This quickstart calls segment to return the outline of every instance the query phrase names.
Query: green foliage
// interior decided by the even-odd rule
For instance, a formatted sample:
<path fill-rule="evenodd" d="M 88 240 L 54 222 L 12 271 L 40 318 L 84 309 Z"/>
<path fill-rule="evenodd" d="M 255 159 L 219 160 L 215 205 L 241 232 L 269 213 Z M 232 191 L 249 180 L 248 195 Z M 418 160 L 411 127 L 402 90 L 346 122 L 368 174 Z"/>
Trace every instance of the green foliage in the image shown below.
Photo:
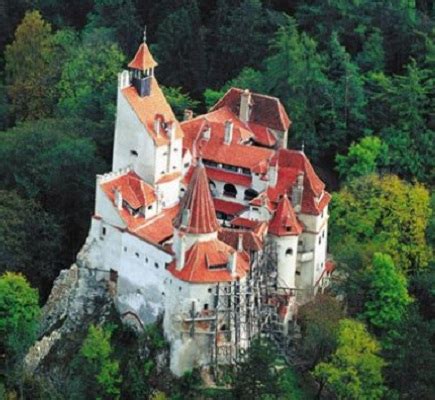
<path fill-rule="evenodd" d="M 205 88 L 205 80 L 206 64 L 204 35 L 204 31 L 201 27 L 201 18 L 197 0 L 186 0 L 183 5 L 174 12 L 168 15 L 159 26 L 156 33 L 157 43 L 152 49 L 159 63 L 159 74 L 164 77 L 163 82 L 166 86 L 181 87 L 191 93 L 197 95 L 203 92 Z"/>
<path fill-rule="evenodd" d="M 171 87 L 161 87 L 167 100 L 175 114 L 178 119 L 182 119 L 184 110 L 189 109 L 193 110 L 197 108 L 199 103 L 198 101 L 194 100 L 187 94 L 183 93 L 182 88 L 178 87 L 177 88 Z"/>
<path fill-rule="evenodd" d="M 407 285 L 406 278 L 396 268 L 390 256 L 379 253 L 375 253 L 373 259 L 372 265 L 368 272 L 369 288 L 367 298 L 365 302 L 365 309 L 363 315 L 367 320 L 377 331 L 385 334 L 390 338 L 397 334 L 397 330 L 411 300 L 407 290 Z"/>
<path fill-rule="evenodd" d="M 299 315 L 302 328 L 303 338 L 300 356 L 305 359 L 310 366 L 314 367 L 319 361 L 323 361 L 335 350 L 336 346 L 339 321 L 344 315 L 342 308 L 338 301 L 332 297 L 327 295 L 318 295 L 313 302 L 305 304 L 300 308 Z"/>
<path fill-rule="evenodd" d="M 372 136 L 366 136 L 357 143 L 354 143 L 349 147 L 347 155 L 342 155 L 338 154 L 336 157 L 337 169 L 343 181 L 349 181 L 352 179 L 372 174 L 378 172 L 379 167 L 386 164 L 386 159 L 388 151 L 387 146 L 378 137 Z"/>
<path fill-rule="evenodd" d="M 91 384 L 95 387 L 90 393 L 94 392 L 97 399 L 100 398 L 107 398 L 116 399 L 120 397 L 120 386 L 122 379 L 119 372 L 119 363 L 111 358 L 113 352 L 110 341 L 112 335 L 112 331 L 110 327 L 102 327 L 91 325 L 86 338 L 82 345 L 80 352 L 85 361 L 84 367 L 87 371 L 96 381 Z"/>
<path fill-rule="evenodd" d="M 55 95 L 54 91 L 57 68 L 53 68 L 55 57 L 53 38 L 51 25 L 44 21 L 38 11 L 27 12 L 23 20 L 16 30 L 14 42 L 7 46 L 5 53 L 7 85 L 8 93 L 11 100 L 11 110 L 16 120 L 28 120 L 35 119 L 50 115 L 55 103 Z"/>
<path fill-rule="evenodd" d="M 428 191 L 419 183 L 411 184 L 407 183 L 394 176 L 379 177 L 375 175 L 371 175 L 354 180 L 342 188 L 338 193 L 334 194 L 331 206 L 330 231 L 330 250 L 340 258 L 348 258 L 350 253 L 359 253 L 363 258 L 366 265 L 370 263 L 371 258 L 376 251 L 388 254 L 393 258 L 395 264 L 400 271 L 406 273 L 423 269 L 427 266 L 431 256 L 431 252 L 426 243 L 425 233 L 430 213 Z"/>
<path fill-rule="evenodd" d="M 18 384 L 22 390 L 22 382 L 24 378 L 23 369 L 23 359 L 28 349 L 36 338 L 38 324 L 38 320 L 40 313 L 37 290 L 31 288 L 26 280 L 22 275 L 8 272 L 0 276 L 0 352 L 3 356 L 0 365 L 6 376 L 6 383 L 11 387 Z"/>
<path fill-rule="evenodd" d="M 0 275 L 6 271 L 22 272 L 33 286 L 38 288 L 45 297 L 48 293 L 51 283 L 57 275 L 62 265 L 60 257 L 62 232 L 52 216 L 43 210 L 35 201 L 21 198 L 15 192 L 0 190 Z"/>
<path fill-rule="evenodd" d="M 223 91 L 218 91 L 210 89 L 206 89 L 203 94 L 205 104 L 207 108 L 208 109 L 209 109 L 218 102 L 218 100 L 226 93 Z"/>
<path fill-rule="evenodd" d="M 424 320 L 420 314 L 417 306 L 411 306 L 402 320 L 397 334 L 392 341 L 387 352 L 385 352 L 385 358 L 388 363 L 385 372 L 386 380 L 389 385 L 402 398 L 430 400 L 435 390 L 435 383 L 433 377 L 433 371 L 435 371 L 435 347 L 433 339 L 435 336 L 435 320 Z"/>
<path fill-rule="evenodd" d="M 81 246 L 88 229 L 89 219 L 89 210 L 93 209 L 94 195 L 95 175 L 99 172 L 104 170 L 104 164 L 96 154 L 96 146 L 91 140 L 82 136 L 89 136 L 85 121 L 69 120 L 41 120 L 34 123 L 25 123 L 0 134 L 0 186 L 7 189 L 15 189 L 21 197 L 34 199 L 48 212 L 54 216 L 56 223 L 62 227 L 62 235 L 46 236 L 50 229 L 43 234 L 44 230 L 39 227 L 41 234 L 38 238 L 41 242 L 40 247 L 44 248 L 44 241 L 53 240 L 53 247 L 63 238 L 64 251 L 60 261 L 65 258 L 69 260 Z M 50 255 L 49 253 L 44 255 L 45 261 Z M 41 221 L 44 227 L 43 221 L 48 219 L 44 217 Z M 26 216 L 26 210 L 20 211 Z M 52 257 L 56 257 L 58 253 L 54 253 Z M 51 226 L 52 222 L 46 225 Z"/>
<path fill-rule="evenodd" d="M 237 366 L 237 372 L 235 377 L 234 392 L 235 397 L 239 399 L 259 399 L 274 398 L 282 392 L 279 383 L 279 376 L 274 367 L 276 356 L 275 350 L 270 343 L 258 339 L 250 343 L 250 347 L 247 352 L 245 359 Z"/>
<path fill-rule="evenodd" d="M 307 393 L 303 389 L 300 385 L 300 376 L 296 373 L 294 369 L 290 367 L 286 367 L 281 370 L 279 379 L 279 383 L 281 390 L 281 394 L 278 399 L 287 400 L 305 400 L 309 398 Z"/>
<path fill-rule="evenodd" d="M 370 336 L 365 327 L 362 323 L 348 319 L 343 319 L 340 323 L 338 339 L 338 346 L 336 351 L 329 362 L 323 362 L 317 365 L 314 371 L 313 375 L 320 383 L 321 387 L 326 384 L 329 389 L 334 392 L 338 399 L 356 399 L 360 400 L 369 399 L 381 399 L 384 392 L 382 369 L 385 363 L 378 355 L 380 348 L 376 340 Z"/>
<path fill-rule="evenodd" d="M 145 330 L 144 334 L 149 346 L 150 346 L 152 350 L 160 350 L 166 347 L 167 344 L 162 333 L 161 326 L 157 324 L 150 324 L 145 327 Z"/>
<path fill-rule="evenodd" d="M 110 41 L 107 37 L 107 31 L 96 29 L 83 37 L 81 45 L 73 50 L 71 58 L 65 63 L 58 86 L 60 92 L 59 109 L 63 116 L 90 120 L 96 123 L 98 128 L 102 132 L 101 137 L 96 138 L 101 151 L 111 153 L 111 146 L 113 134 L 117 80 L 117 73 L 122 69 L 125 59 L 117 44 Z"/>
<path fill-rule="evenodd" d="M 357 54 L 356 60 L 360 68 L 364 72 L 373 71 L 378 72 L 382 72 L 385 67 L 385 57 L 383 36 L 381 32 L 378 28 L 375 28 L 373 32 L 367 38 L 363 44 L 363 48 L 361 52 Z"/>

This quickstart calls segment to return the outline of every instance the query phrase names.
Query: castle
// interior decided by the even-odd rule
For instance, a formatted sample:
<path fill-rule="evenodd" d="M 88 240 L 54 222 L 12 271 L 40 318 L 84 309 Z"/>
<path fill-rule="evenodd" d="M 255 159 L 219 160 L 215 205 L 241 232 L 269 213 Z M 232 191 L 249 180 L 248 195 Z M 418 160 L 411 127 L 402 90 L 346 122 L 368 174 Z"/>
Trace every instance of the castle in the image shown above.
<path fill-rule="evenodd" d="M 95 209 L 88 238 L 79 257 L 86 258 L 86 264 L 103 278 L 114 283 L 118 308 L 123 316 L 133 315 L 144 326 L 163 314 L 163 330 L 171 349 L 171 369 L 177 376 L 194 367 L 231 363 L 266 323 L 274 322 L 285 335 L 299 305 L 328 283 L 332 264 L 326 258 L 329 195 L 303 151 L 287 150 L 287 137 L 291 122 L 283 106 L 276 98 L 232 87 L 206 114 L 195 117 L 187 109 L 183 122 L 178 122 L 154 75 L 156 64 L 144 40 L 128 67 L 118 77 L 117 109 L 112 172 L 97 177 Z"/>

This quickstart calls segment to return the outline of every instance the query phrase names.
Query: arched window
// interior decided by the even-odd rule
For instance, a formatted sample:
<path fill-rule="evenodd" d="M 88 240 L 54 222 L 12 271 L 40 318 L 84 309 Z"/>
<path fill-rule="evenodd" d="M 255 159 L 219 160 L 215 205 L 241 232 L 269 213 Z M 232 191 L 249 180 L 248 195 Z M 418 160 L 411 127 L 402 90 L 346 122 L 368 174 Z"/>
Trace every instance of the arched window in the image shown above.
<path fill-rule="evenodd" d="M 258 196 L 258 192 L 253 189 L 246 189 L 244 193 L 244 200 L 246 200 L 248 201 L 253 199 L 257 197 Z"/>
<path fill-rule="evenodd" d="M 293 255 L 293 250 L 292 248 L 288 248 L 286 251 L 286 256 L 290 256 Z"/>
<path fill-rule="evenodd" d="M 224 196 L 231 197 L 235 198 L 237 196 L 237 192 L 236 187 L 232 184 L 227 183 L 227 184 L 224 185 Z"/>
<path fill-rule="evenodd" d="M 216 196 L 216 192 L 217 192 L 216 188 L 216 184 L 213 181 L 209 180 L 209 188 L 212 194 L 212 196 Z"/>

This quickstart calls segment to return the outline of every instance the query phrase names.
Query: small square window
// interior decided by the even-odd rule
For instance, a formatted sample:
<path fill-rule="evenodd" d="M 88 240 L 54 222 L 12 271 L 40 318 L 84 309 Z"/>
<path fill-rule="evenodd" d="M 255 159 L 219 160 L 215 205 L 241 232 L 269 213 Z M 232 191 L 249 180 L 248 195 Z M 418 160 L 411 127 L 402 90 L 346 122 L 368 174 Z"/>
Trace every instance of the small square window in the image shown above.
<path fill-rule="evenodd" d="M 208 288 L 208 293 L 212 293 L 212 288 Z"/>

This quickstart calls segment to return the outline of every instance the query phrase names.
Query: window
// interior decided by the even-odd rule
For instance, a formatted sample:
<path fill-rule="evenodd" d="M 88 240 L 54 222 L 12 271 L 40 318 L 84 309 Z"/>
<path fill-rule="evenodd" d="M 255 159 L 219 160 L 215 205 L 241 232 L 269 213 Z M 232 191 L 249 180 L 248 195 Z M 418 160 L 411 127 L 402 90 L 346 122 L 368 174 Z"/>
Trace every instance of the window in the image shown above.
<path fill-rule="evenodd" d="M 208 160 L 203 160 L 204 165 L 206 165 L 212 167 L 218 167 L 218 163 Z"/>
<path fill-rule="evenodd" d="M 251 175 L 251 171 L 249 169 L 245 168 L 241 168 L 242 173 L 247 175 Z"/>
<path fill-rule="evenodd" d="M 190 164 L 189 163 L 185 163 L 184 166 L 184 168 L 188 168 Z"/>
<path fill-rule="evenodd" d="M 178 148 L 174 148 L 173 150 L 174 152 L 178 152 Z"/>
<path fill-rule="evenodd" d="M 296 271 L 296 275 L 299 276 L 301 275 L 301 272 L 300 271 Z"/>
<path fill-rule="evenodd" d="M 203 307 L 204 310 L 208 310 L 209 308 L 209 304 L 207 303 L 205 303 Z"/>
<path fill-rule="evenodd" d="M 252 207 L 253 212 L 254 211 L 258 211 L 259 210 L 258 207 Z"/>
<path fill-rule="evenodd" d="M 158 269 L 159 268 L 159 264 L 158 263 L 154 263 L 155 268 Z"/>
<path fill-rule="evenodd" d="M 165 152 L 161 155 L 166 156 L 169 154 L 166 152 Z"/>
<path fill-rule="evenodd" d="M 320 236 L 318 242 L 320 246 L 321 243 L 321 238 Z"/>
<path fill-rule="evenodd" d="M 244 193 L 244 200 L 246 200 L 248 201 L 253 199 L 257 197 L 258 196 L 258 192 L 252 189 L 246 189 Z"/>
<path fill-rule="evenodd" d="M 175 170 L 176 168 L 176 166 L 173 166 L 172 169 Z"/>
<path fill-rule="evenodd" d="M 217 195 L 216 194 L 216 185 L 213 181 L 209 180 L 209 188 L 213 196 Z"/>
<path fill-rule="evenodd" d="M 138 259 L 139 257 L 139 253 L 137 252 L 135 252 L 135 255 Z"/>
<path fill-rule="evenodd" d="M 151 205 L 150 205 L 146 208 L 149 210 L 150 210 L 154 207 Z"/>
<path fill-rule="evenodd" d="M 148 263 L 148 257 L 145 257 L 145 262 Z"/>
<path fill-rule="evenodd" d="M 208 288 L 208 293 L 212 293 L 212 288 Z"/>
<path fill-rule="evenodd" d="M 165 171 L 161 171 L 160 174 L 163 175 L 165 174 Z"/>
<path fill-rule="evenodd" d="M 127 247 L 124 247 L 124 252 L 127 252 Z"/>
<path fill-rule="evenodd" d="M 224 196 L 235 198 L 237 195 L 237 190 L 235 186 L 232 184 L 228 183 L 224 185 Z"/>
<path fill-rule="evenodd" d="M 182 289 L 181 285 L 179 288 L 179 291 L 183 290 Z"/>
<path fill-rule="evenodd" d="M 133 156 L 137 157 L 138 155 L 137 151 L 135 150 L 130 150 L 130 154 Z"/>
<path fill-rule="evenodd" d="M 322 236 L 324 239 L 325 235 L 325 229 L 322 233 Z"/>
<path fill-rule="evenodd" d="M 216 264 L 214 265 L 210 265 L 207 267 L 211 270 L 215 270 L 226 269 L 227 267 L 227 265 L 225 264 Z"/>
<path fill-rule="evenodd" d="M 293 249 L 291 248 L 289 248 L 287 249 L 285 254 L 288 256 L 294 255 L 293 254 Z"/>
<path fill-rule="evenodd" d="M 106 235 L 106 229 L 104 226 L 102 229 L 102 234 L 103 236 Z"/>
<path fill-rule="evenodd" d="M 230 171 L 237 172 L 238 172 L 238 167 L 230 165 L 224 164 L 222 164 L 222 168 Z"/>

